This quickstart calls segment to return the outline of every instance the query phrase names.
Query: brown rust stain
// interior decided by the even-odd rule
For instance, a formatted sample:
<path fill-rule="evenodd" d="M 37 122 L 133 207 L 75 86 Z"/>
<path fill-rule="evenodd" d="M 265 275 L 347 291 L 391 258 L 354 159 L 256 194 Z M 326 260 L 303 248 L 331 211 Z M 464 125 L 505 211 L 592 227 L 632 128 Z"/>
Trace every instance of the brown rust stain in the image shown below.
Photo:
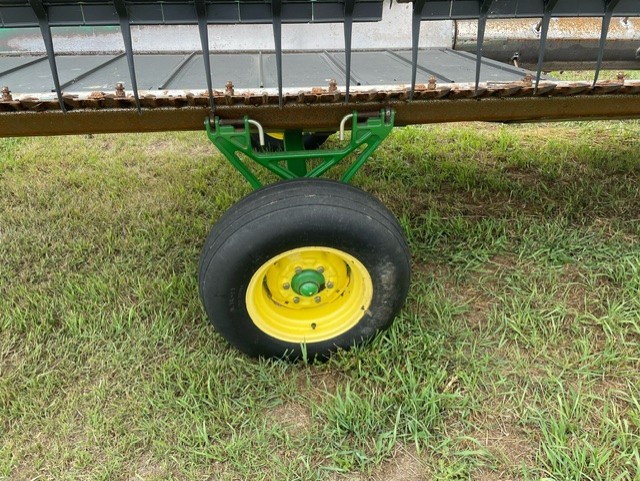
<path fill-rule="evenodd" d="M 553 18 L 549 30 L 549 38 L 600 39 L 602 22 L 601 18 L 589 17 L 581 18 Z M 535 27 L 540 19 L 530 18 L 528 19 L 491 19 L 487 22 L 486 31 L 486 38 L 502 38 L 509 39 L 527 37 L 535 38 Z M 610 25 L 609 38 L 640 38 L 640 19 L 628 18 L 624 24 L 623 18 L 614 18 Z M 463 29 L 463 36 L 472 32 L 477 32 L 475 25 L 478 21 L 470 21 L 466 22 L 459 22 Z"/>
<path fill-rule="evenodd" d="M 472 84 L 437 85 L 434 90 L 419 88 L 412 101 L 408 101 L 409 90 L 405 88 L 352 92 L 349 103 L 344 103 L 344 93 L 313 90 L 284 95 L 284 108 L 279 108 L 277 95 L 247 92 L 242 95 L 216 95 L 216 115 L 223 119 L 238 119 L 247 115 L 267 128 L 278 129 L 306 128 L 319 130 L 337 128 L 342 118 L 355 110 L 359 112 L 378 112 L 387 106 L 396 110 L 396 125 L 465 121 L 495 121 L 500 122 L 611 118 L 640 118 L 640 81 L 603 81 L 594 86 L 584 82 L 542 82 L 537 93 L 527 80 L 505 84 L 482 84 L 477 92 Z M 22 98 L 18 100 L 0 102 L 0 136 L 21 136 L 121 132 L 140 132 L 202 129 L 203 121 L 210 113 L 207 95 L 149 95 L 141 98 L 142 113 L 138 114 L 132 96 L 121 97 L 95 92 L 85 98 L 66 96 L 64 100 L 69 112 L 63 115 L 55 99 Z"/>

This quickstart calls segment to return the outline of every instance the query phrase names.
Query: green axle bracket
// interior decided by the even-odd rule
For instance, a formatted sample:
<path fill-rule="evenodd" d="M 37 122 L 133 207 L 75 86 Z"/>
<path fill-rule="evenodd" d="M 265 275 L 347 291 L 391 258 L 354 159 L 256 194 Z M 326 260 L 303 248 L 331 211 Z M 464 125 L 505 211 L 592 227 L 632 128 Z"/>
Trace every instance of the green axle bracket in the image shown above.
<path fill-rule="evenodd" d="M 353 113 L 343 117 L 340 127 L 340 140 L 344 139 L 345 124 L 351 119 L 351 139 L 348 145 L 340 149 L 303 150 L 302 130 L 287 130 L 284 134 L 284 151 L 272 152 L 258 152 L 252 147 L 251 134 L 252 126 L 257 128 L 263 145 L 264 132 L 260 124 L 245 116 L 243 121 L 227 123 L 216 117 L 213 126 L 209 117 L 205 121 L 207 135 L 211 141 L 255 189 L 262 187 L 262 183 L 241 158 L 239 154 L 253 161 L 284 179 L 293 179 L 302 177 L 313 178 L 319 177 L 351 154 L 362 148 L 340 179 L 347 184 L 394 128 L 395 111 L 387 108 L 373 115 Z M 308 162 L 314 159 L 321 161 L 314 167 L 308 170 Z"/>

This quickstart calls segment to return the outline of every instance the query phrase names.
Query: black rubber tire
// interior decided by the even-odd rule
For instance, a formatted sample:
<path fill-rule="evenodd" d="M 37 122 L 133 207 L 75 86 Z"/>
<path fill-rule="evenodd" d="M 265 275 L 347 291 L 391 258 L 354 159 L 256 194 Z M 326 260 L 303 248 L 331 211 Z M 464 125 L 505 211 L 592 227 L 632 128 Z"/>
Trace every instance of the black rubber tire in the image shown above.
<path fill-rule="evenodd" d="M 260 147 L 259 138 L 257 134 L 251 134 L 251 143 L 255 151 L 276 152 L 284 151 L 284 140 L 273 137 L 266 133 L 265 133 L 264 137 L 265 145 Z M 317 149 L 323 145 L 332 133 L 330 132 L 317 132 L 315 133 L 304 133 L 302 138 L 304 149 L 309 151 Z"/>
<path fill-rule="evenodd" d="M 303 353 L 303 346 L 271 337 L 256 326 L 247 312 L 245 301 L 247 286 L 254 273 L 268 260 L 286 251 L 307 246 L 331 247 L 347 253 L 359 260 L 367 269 L 373 284 L 373 297 L 369 308 L 355 326 L 338 336 L 321 342 L 309 343 L 305 346 L 307 356 L 311 359 L 324 359 L 337 349 L 346 349 L 369 340 L 378 332 L 389 327 L 404 303 L 410 283 L 410 253 L 402 230 L 392 213 L 379 201 L 368 193 L 349 185 L 329 180 L 309 179 L 298 179 L 270 185 L 252 193 L 230 208 L 214 226 L 205 243 L 199 265 L 199 290 L 205 311 L 218 332 L 233 345 L 245 353 L 254 356 L 298 359 Z"/>

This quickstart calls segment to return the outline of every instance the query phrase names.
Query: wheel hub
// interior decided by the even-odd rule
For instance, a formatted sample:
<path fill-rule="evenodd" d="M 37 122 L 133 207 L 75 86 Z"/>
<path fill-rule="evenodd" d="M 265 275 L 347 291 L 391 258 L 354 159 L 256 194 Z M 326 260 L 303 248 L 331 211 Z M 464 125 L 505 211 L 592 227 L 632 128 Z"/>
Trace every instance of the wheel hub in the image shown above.
<path fill-rule="evenodd" d="M 310 269 L 306 269 L 295 274 L 291 282 L 291 286 L 296 293 L 305 297 L 311 297 L 317 294 L 323 287 L 325 283 L 325 279 L 323 275 L 316 270 Z"/>

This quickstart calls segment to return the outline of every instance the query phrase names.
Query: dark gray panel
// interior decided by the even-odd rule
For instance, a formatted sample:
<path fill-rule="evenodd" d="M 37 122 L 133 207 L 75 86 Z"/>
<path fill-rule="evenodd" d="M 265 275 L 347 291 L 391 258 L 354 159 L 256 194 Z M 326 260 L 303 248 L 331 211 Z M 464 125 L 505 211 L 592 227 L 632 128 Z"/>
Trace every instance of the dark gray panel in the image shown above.
<path fill-rule="evenodd" d="M 434 71 L 439 75 L 457 83 L 475 82 L 476 64 L 476 55 L 464 52 L 459 52 L 448 49 L 429 49 L 418 52 L 418 60 L 419 66 Z M 527 70 L 519 69 L 509 65 L 483 58 L 480 82 L 504 82 L 521 80 L 528 72 Z M 411 62 L 411 52 L 399 52 L 399 55 L 406 59 L 407 63 Z"/>
<path fill-rule="evenodd" d="M 389 85 L 409 82 L 411 77 L 411 66 L 402 60 L 386 52 L 381 53 L 377 52 L 354 52 L 352 58 L 352 72 L 360 78 L 365 79 L 365 85 Z M 429 75 L 418 70 L 418 82 L 421 83 L 428 81 Z"/>
<path fill-rule="evenodd" d="M 31 63 L 43 61 L 47 57 L 7 57 L 2 60 L 0 67 L 0 80 L 4 76 L 8 74 L 13 71 L 19 70 L 21 68 L 27 68 Z"/>
<path fill-rule="evenodd" d="M 474 19 L 480 16 L 480 6 L 484 0 L 426 0 L 422 13 L 422 20 L 457 19 Z M 490 6 L 488 14 L 490 18 L 522 18 L 543 16 L 544 4 L 543 0 L 493 0 Z M 605 7 L 604 0 L 559 0 L 553 11 L 553 17 L 604 16 Z M 640 0 L 621 0 L 615 9 L 614 16 L 640 16 Z"/>
<path fill-rule="evenodd" d="M 202 54 L 181 55 L 141 54 L 136 56 L 136 70 L 139 89 L 144 90 L 157 89 L 166 81 L 165 90 L 204 90 L 206 86 Z M 56 57 L 59 68 L 61 85 L 78 78 L 76 83 L 63 87 L 66 92 L 114 91 L 117 82 L 123 82 L 127 90 L 132 89 L 125 56 L 62 55 Z M 223 53 L 210 55 L 213 86 L 214 90 L 223 91 L 228 81 L 232 81 L 235 88 L 256 89 L 277 87 L 275 53 Z M 284 75 L 283 88 L 295 88 L 328 87 L 329 79 L 336 79 L 339 85 L 344 85 L 344 54 L 340 52 L 309 52 L 305 53 L 285 53 L 283 57 Z M 411 78 L 411 52 L 406 50 L 397 52 L 385 51 L 352 52 L 352 81 L 363 86 L 400 85 L 408 86 Z M 419 51 L 418 60 L 417 84 L 427 83 L 434 74 L 439 82 L 474 83 L 475 77 L 476 55 L 444 49 L 424 49 Z M 27 63 L 44 58 L 35 56 L 13 57 L 0 55 L 0 73 L 25 64 L 25 67 L 0 77 L 0 84 L 6 85 L 16 94 L 52 92 L 53 84 L 48 62 L 41 60 L 30 65 Z M 484 58 L 480 79 L 484 82 L 508 82 L 522 79 L 528 71 Z"/>
<path fill-rule="evenodd" d="M 341 74 L 334 64 L 326 61 L 323 55 L 311 52 L 309 53 L 288 53 L 283 55 L 283 85 L 285 88 L 296 87 L 327 87 L 330 79 L 339 79 Z M 264 86 L 273 88 L 277 87 L 276 72 L 276 60 L 274 54 L 264 54 L 263 58 L 264 72 Z"/>
<path fill-rule="evenodd" d="M 227 82 L 231 80 L 236 88 L 260 88 L 259 54 L 226 54 L 224 55 L 210 55 L 213 88 L 217 90 L 224 90 Z M 197 55 L 186 64 L 182 68 L 164 88 L 168 89 L 206 89 L 204 64 L 202 55 Z"/>
<path fill-rule="evenodd" d="M 172 71 L 175 66 L 179 64 L 183 57 L 182 55 L 137 55 L 135 58 L 136 76 L 139 89 L 146 90 L 158 88 L 162 80 Z M 126 89 L 130 89 L 131 85 L 126 58 L 123 57 L 112 63 L 84 78 L 73 86 L 68 88 L 69 91 L 109 91 L 114 90 L 117 82 L 123 82 Z M 66 57 L 58 57 L 61 59 Z"/>
<path fill-rule="evenodd" d="M 40 93 L 53 91 L 54 85 L 50 69 L 47 62 L 37 62 L 37 63 L 5 75 L 0 78 L 3 85 L 9 86 L 12 91 L 22 93 Z M 93 56 L 61 56 L 56 58 L 58 64 L 61 85 L 77 77 L 83 73 L 112 58 L 111 56 L 91 55 Z M 5 58 L 0 58 L 0 71 L 5 71 Z M 35 57 L 22 57 L 32 61 Z M 75 88 L 70 88 L 67 90 L 75 90 Z M 14 59 L 9 56 L 8 59 Z"/>
<path fill-rule="evenodd" d="M 102 0 L 43 0 L 51 26 L 118 25 L 118 19 L 113 2 Z M 173 1 L 155 0 L 134 0 L 126 2 L 131 24 L 135 25 L 186 24 L 196 24 L 195 6 L 192 0 Z M 211 1 L 206 1 L 208 23 L 213 24 L 238 23 L 269 23 L 273 22 L 271 2 L 267 0 Z M 284 23 L 297 23 L 339 21 L 343 18 L 344 3 L 340 0 L 318 0 L 314 2 L 307 0 L 282 0 L 281 18 Z M 37 20 L 28 2 L 21 0 L 0 0 L 0 27 L 18 27 L 37 26 Z M 356 0 L 354 12 L 354 22 L 381 20 L 383 0 Z M 321 4 L 315 13 L 316 4 Z"/>

